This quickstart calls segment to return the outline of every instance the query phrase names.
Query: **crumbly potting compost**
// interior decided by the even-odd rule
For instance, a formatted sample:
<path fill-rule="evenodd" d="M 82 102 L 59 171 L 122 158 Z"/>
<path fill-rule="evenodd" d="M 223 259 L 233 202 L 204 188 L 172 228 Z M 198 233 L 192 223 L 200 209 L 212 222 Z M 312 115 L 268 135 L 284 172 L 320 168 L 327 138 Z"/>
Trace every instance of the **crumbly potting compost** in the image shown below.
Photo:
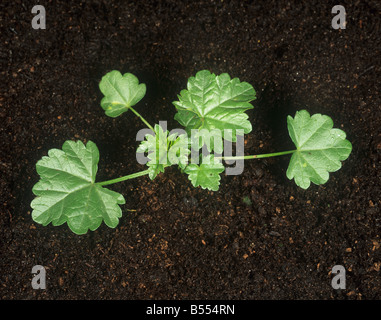
<path fill-rule="evenodd" d="M 46 30 L 36 30 L 31 27 L 33 2 L 15 1 L 0 4 L 1 50 L 0 55 L 2 79 L 0 105 L 0 298 L 8 299 L 379 299 L 381 295 L 380 183 L 381 137 L 380 83 L 380 6 L 375 0 L 341 4 L 346 8 L 346 29 L 334 29 L 331 24 L 335 2 L 264 1 L 253 3 L 239 1 L 170 1 L 125 3 L 97 1 L 83 3 L 39 2 L 46 8 Z M 111 189 L 124 195 L 123 216 L 114 230 L 102 224 L 96 231 L 77 236 L 64 225 L 58 227 L 37 225 L 31 218 L 32 187 L 39 179 L 34 164 L 52 148 L 60 148 L 65 140 L 95 141 L 100 151 L 99 182 L 145 169 L 136 160 L 136 133 L 144 125 L 130 113 L 114 119 L 105 116 L 100 104 L 102 96 L 98 86 L 102 76 L 113 69 L 134 73 L 147 87 L 147 94 L 139 104 L 139 112 L 152 124 L 166 119 L 169 128 L 176 128 L 174 101 L 190 75 L 205 69 L 217 74 L 226 73 L 252 84 L 258 94 L 253 109 L 248 111 L 253 130 L 245 138 L 245 154 L 258 154 L 294 148 L 287 134 L 287 116 L 301 109 L 329 115 L 353 144 L 352 154 L 324 185 L 301 189 L 285 177 L 289 157 L 246 161 L 243 175 L 223 176 L 219 190 L 215 192 L 193 187 L 188 179 L 175 167 L 170 167 L 152 182 L 147 176 L 117 184 Z M 37 264 L 46 268 L 47 290 L 33 290 L 31 270 Z M 336 290 L 331 286 L 332 268 L 340 264 L 346 269 L 346 290 Z"/>

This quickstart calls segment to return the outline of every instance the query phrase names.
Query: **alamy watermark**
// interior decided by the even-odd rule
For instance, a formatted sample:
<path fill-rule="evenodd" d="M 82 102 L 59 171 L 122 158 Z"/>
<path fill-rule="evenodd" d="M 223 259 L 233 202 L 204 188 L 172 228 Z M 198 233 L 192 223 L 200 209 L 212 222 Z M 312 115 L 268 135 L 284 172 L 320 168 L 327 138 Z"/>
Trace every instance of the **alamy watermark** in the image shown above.
<path fill-rule="evenodd" d="M 331 24 L 333 29 L 346 29 L 346 12 L 344 6 L 340 5 L 336 5 L 332 8 L 331 12 L 332 14 L 336 14 L 333 18 Z"/>
<path fill-rule="evenodd" d="M 331 284 L 332 288 L 337 290 L 338 289 L 346 289 L 346 271 L 343 265 L 335 265 L 332 269 L 332 274 L 336 275 L 332 278 Z"/>
<path fill-rule="evenodd" d="M 36 30 L 41 29 L 46 29 L 46 11 L 44 6 L 40 5 L 35 5 L 32 9 L 31 13 L 36 14 L 33 18 L 31 24 L 32 24 L 32 28 Z M 336 5 L 332 8 L 331 12 L 332 14 L 336 14 L 333 18 L 331 24 L 333 29 L 346 29 L 346 12 L 344 6 L 340 5 Z"/>
<path fill-rule="evenodd" d="M 167 121 L 159 121 L 159 125 L 163 130 L 158 131 L 159 136 L 155 140 L 163 143 L 157 143 L 155 150 L 150 151 L 151 156 L 148 159 L 148 155 L 142 152 L 137 152 L 136 157 L 137 163 L 145 165 L 149 160 L 153 160 L 158 164 L 162 164 L 166 165 L 169 162 L 173 164 L 178 164 L 179 160 L 187 156 L 182 148 L 172 148 L 168 149 L 167 137 L 176 134 L 179 140 L 183 139 L 183 143 L 179 145 L 190 144 L 190 160 L 185 164 L 199 164 L 200 156 L 200 150 L 203 157 L 202 164 L 210 164 L 211 158 L 207 155 L 214 154 L 214 162 L 221 162 L 223 158 L 227 164 L 232 166 L 226 167 L 226 175 L 238 175 L 242 173 L 244 169 L 244 129 L 226 129 L 222 130 L 218 129 L 213 129 L 209 130 L 204 128 L 200 130 L 196 129 L 191 129 L 190 138 L 184 129 L 176 128 L 167 133 Z M 143 141 L 147 135 L 155 135 L 150 129 L 145 128 L 138 131 L 136 137 L 136 141 Z M 233 143 L 235 146 L 235 153 L 233 156 Z"/>
<path fill-rule="evenodd" d="M 31 284 L 33 289 L 46 289 L 46 271 L 44 267 L 40 265 L 35 265 L 32 269 L 32 274 L 34 274 Z"/>
<path fill-rule="evenodd" d="M 41 5 L 36 5 L 32 8 L 31 12 L 34 14 L 36 14 L 33 18 L 31 22 L 32 26 L 32 28 L 36 30 L 39 29 L 46 29 L 46 14 L 45 7 Z"/>

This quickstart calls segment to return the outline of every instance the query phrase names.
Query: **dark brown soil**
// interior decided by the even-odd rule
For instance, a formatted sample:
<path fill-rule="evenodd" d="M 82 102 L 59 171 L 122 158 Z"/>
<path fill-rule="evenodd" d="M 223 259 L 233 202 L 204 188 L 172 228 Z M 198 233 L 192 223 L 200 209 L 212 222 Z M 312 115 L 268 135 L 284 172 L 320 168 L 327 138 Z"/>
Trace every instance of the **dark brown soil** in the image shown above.
<path fill-rule="evenodd" d="M 258 1 L 254 4 L 242 1 L 138 1 L 128 4 L 116 1 L 38 1 L 46 8 L 47 30 L 34 30 L 31 26 L 33 1 L 16 0 L 1 2 L 0 183 L 0 299 L 381 299 L 381 238 L 380 192 L 381 128 L 380 71 L 380 1 L 340 1 L 347 11 L 347 29 L 335 31 L 331 26 L 332 8 L 338 1 Z M 147 176 L 114 185 L 110 188 L 123 194 L 127 201 L 118 227 L 112 230 L 103 224 L 98 230 L 79 236 L 72 233 L 66 225 L 42 227 L 31 220 L 32 186 L 39 180 L 34 164 L 52 148 L 60 148 L 66 139 L 93 140 L 100 149 L 99 182 L 145 169 L 135 160 L 136 134 L 144 125 L 130 113 L 115 119 L 107 118 L 100 106 L 101 94 L 97 86 L 103 75 L 113 69 L 136 74 L 147 86 L 147 95 L 136 107 L 151 124 L 168 119 L 168 128 L 176 128 L 174 101 L 190 75 L 206 68 L 217 74 L 226 72 L 252 84 L 259 94 L 250 113 L 254 131 L 247 136 L 246 153 L 251 154 L 289 150 L 292 145 L 287 133 L 286 116 L 300 109 L 332 116 L 336 127 L 344 129 L 353 145 L 353 152 L 340 171 L 333 173 L 325 185 L 302 190 L 284 176 L 290 157 L 246 161 L 243 175 L 222 177 L 220 191 L 212 192 L 193 188 L 187 177 L 172 166 L 152 182 Z M 35 290 L 31 288 L 32 266 L 39 264 L 47 268 L 47 290 Z M 334 290 L 331 285 L 333 265 L 343 265 L 347 272 L 346 290 Z"/>

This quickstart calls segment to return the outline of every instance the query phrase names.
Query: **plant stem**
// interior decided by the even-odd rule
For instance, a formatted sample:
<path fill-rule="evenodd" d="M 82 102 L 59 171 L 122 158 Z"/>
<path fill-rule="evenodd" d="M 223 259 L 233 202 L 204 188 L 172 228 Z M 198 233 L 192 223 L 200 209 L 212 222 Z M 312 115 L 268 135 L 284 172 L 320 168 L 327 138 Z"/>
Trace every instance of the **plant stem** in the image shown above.
<path fill-rule="evenodd" d="M 102 182 L 95 183 L 101 186 L 108 185 L 131 179 L 136 178 L 145 175 L 147 175 L 149 172 L 148 168 L 147 170 L 142 171 L 128 175 L 118 178 Z"/>
<path fill-rule="evenodd" d="M 274 153 L 262 154 L 257 155 L 239 156 L 235 156 L 219 157 L 215 157 L 217 158 L 225 160 L 240 160 L 255 159 L 272 157 L 284 155 L 293 153 L 297 151 L 298 150 L 293 150 L 289 151 L 286 151 Z"/>
<path fill-rule="evenodd" d="M 135 115 L 139 117 L 146 126 L 154 132 L 155 132 L 152 126 L 139 114 L 136 110 L 131 107 L 128 108 L 132 110 L 131 111 L 135 113 Z"/>

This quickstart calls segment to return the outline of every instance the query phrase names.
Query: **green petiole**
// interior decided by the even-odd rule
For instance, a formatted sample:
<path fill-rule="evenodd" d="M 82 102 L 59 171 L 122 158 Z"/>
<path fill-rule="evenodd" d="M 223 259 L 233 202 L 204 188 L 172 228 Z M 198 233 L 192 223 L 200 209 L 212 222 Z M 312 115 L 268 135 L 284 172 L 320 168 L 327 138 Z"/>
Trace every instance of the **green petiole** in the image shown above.
<path fill-rule="evenodd" d="M 98 184 L 96 185 L 103 186 L 113 184 L 124 181 L 128 180 L 142 176 L 149 174 L 149 169 L 142 171 L 128 175 L 118 178 L 102 182 L 95 183 Z"/>
<path fill-rule="evenodd" d="M 216 157 L 216 159 L 229 160 L 242 160 L 255 159 L 272 157 L 285 155 L 290 154 L 291 154 L 297 151 L 298 150 L 289 150 L 291 151 L 286 151 L 274 153 L 262 154 L 257 155 L 239 156 L 230 156 L 220 157 Z"/>
<path fill-rule="evenodd" d="M 137 111 L 130 106 L 129 109 L 137 116 L 138 116 L 145 125 L 154 132 L 155 132 L 153 128 Z"/>
<path fill-rule="evenodd" d="M 297 150 L 290 150 L 292 151 L 287 151 L 274 153 L 262 154 L 258 155 L 240 156 L 217 157 L 216 158 L 216 159 L 229 160 L 242 160 L 255 159 L 271 157 L 284 155 L 293 153 Z M 149 174 L 149 170 L 146 170 L 139 172 L 128 175 L 114 179 L 102 182 L 95 183 L 98 184 L 96 185 L 103 186 L 113 184 L 124 181 L 132 179 Z"/>

